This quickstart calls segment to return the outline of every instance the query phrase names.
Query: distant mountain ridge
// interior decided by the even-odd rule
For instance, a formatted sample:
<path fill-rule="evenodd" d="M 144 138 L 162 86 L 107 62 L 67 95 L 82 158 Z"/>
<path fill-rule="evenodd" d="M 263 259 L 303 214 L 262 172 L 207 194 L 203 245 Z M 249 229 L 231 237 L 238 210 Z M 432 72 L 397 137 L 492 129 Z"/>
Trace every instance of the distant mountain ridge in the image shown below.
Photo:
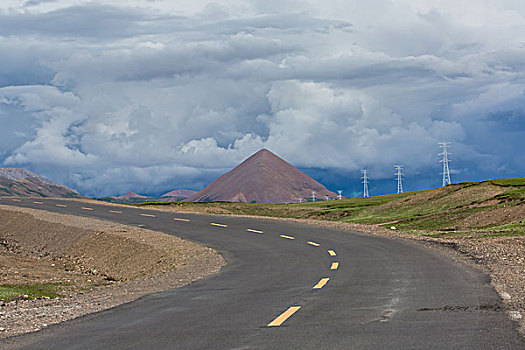
<path fill-rule="evenodd" d="M 321 184 L 268 150 L 262 149 L 251 156 L 232 170 L 223 175 L 201 191 L 189 197 L 185 201 L 201 202 L 212 201 L 222 201 L 256 203 L 267 203 L 272 204 L 305 201 L 312 197 L 312 192 L 315 192 L 316 197 L 324 201 L 326 195 L 334 200 L 337 196 L 334 192 L 329 191 Z"/>
<path fill-rule="evenodd" d="M 138 198 L 148 198 L 147 196 L 143 196 L 135 193 L 133 192 L 129 192 L 125 194 L 124 195 L 112 197 L 119 200 L 125 199 Z"/>
<path fill-rule="evenodd" d="M 8 179 L 13 181 L 17 181 L 28 178 L 32 178 L 37 179 L 46 184 L 56 186 L 62 186 L 37 174 L 26 169 L 20 168 L 0 168 L 0 177 L 4 177 Z"/>
<path fill-rule="evenodd" d="M 34 197 L 83 197 L 77 192 L 67 187 L 54 182 L 26 169 L 14 168 L 0 168 L 0 196 Z"/>
<path fill-rule="evenodd" d="M 169 192 L 162 195 L 162 197 L 189 197 L 197 193 L 197 191 L 190 190 L 186 190 L 182 189 L 184 190 L 173 190 Z"/>
<path fill-rule="evenodd" d="M 133 203 L 156 202 L 175 202 L 180 201 L 186 198 L 191 195 L 196 193 L 196 191 L 188 190 L 174 190 L 165 194 L 160 197 L 153 196 L 153 197 L 148 196 L 140 195 L 131 191 L 123 195 L 118 196 L 98 198 L 100 200 L 113 203 L 119 203 L 124 204 Z"/>

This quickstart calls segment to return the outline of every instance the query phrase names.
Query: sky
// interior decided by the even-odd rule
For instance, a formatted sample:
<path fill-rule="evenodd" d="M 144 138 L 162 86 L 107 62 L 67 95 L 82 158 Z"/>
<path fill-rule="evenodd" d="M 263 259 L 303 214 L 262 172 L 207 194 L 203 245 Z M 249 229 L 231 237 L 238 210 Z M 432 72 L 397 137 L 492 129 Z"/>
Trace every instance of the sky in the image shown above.
<path fill-rule="evenodd" d="M 360 169 L 368 169 L 371 180 L 370 195 L 395 192 L 394 165 L 404 164 L 405 191 L 441 186 L 440 142 L 450 142 L 452 182 L 525 176 L 525 2 L 518 0 L 303 0 L 228 1 L 134 0 L 93 1 L 71 0 L 0 0 L 0 166 L 27 168 L 89 196 L 110 196 L 132 191 L 155 196 L 174 189 L 199 190 L 261 148 L 267 148 L 333 190 L 341 189 L 346 196 L 360 196 Z"/>

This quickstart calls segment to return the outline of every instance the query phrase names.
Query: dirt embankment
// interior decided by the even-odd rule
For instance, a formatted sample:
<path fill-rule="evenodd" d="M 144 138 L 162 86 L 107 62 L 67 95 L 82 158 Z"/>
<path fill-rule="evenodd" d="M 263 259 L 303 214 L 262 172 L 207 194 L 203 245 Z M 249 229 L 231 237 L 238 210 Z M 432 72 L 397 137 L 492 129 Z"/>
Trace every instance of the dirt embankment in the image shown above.
<path fill-rule="evenodd" d="M 22 297 L 10 302 L 0 302 L 0 336 L 4 337 L 37 330 L 48 325 L 115 306 L 147 294 L 185 285 L 195 280 L 217 272 L 225 263 L 222 257 L 212 249 L 168 235 L 143 229 L 87 218 L 16 207 L 0 206 L 0 285 L 54 284 L 62 297 L 51 299 L 44 298 L 31 300 Z"/>

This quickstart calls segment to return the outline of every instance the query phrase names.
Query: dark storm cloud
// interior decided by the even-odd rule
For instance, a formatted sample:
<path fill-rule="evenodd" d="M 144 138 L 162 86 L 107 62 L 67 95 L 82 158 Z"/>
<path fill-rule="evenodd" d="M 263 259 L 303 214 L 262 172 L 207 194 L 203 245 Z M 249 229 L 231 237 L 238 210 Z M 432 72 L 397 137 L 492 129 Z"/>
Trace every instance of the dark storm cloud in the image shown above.
<path fill-rule="evenodd" d="M 201 25 L 200 29 L 219 34 L 234 34 L 239 32 L 254 33 L 263 30 L 268 31 L 273 30 L 289 34 L 300 33 L 307 31 L 322 33 L 327 33 L 331 30 L 337 30 L 352 31 L 352 24 L 346 21 L 334 20 L 313 17 L 305 13 L 292 13 L 290 14 L 280 14 L 262 15 L 250 18 L 230 19 L 226 19 L 222 21 L 214 22 Z"/>
<path fill-rule="evenodd" d="M 181 17 L 167 17 L 159 15 L 149 15 L 132 8 L 128 9 L 105 5 L 88 4 L 76 6 L 71 6 L 47 12 L 22 13 L 0 12 L 0 36 L 16 36 L 31 35 L 73 38 L 88 38 L 102 40 L 131 37 L 144 34 L 151 34 L 163 31 L 163 24 L 169 21 L 172 27 L 185 20 Z"/>
<path fill-rule="evenodd" d="M 28 0 L 23 3 L 23 7 L 28 7 L 37 6 L 41 4 L 49 3 L 53 3 L 57 1 L 58 0 Z"/>

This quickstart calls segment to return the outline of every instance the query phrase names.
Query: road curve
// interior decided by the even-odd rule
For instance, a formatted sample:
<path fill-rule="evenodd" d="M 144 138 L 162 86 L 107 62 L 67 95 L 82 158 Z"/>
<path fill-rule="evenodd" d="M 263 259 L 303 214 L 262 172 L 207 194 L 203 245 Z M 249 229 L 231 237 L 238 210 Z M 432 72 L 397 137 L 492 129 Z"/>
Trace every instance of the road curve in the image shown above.
<path fill-rule="evenodd" d="M 221 252 L 229 265 L 215 275 L 184 287 L 147 296 L 125 305 L 46 328 L 39 332 L 7 339 L 0 342 L 1 349 L 313 349 L 525 349 L 525 343 L 516 330 L 517 325 L 506 317 L 499 297 L 489 283 L 489 278 L 471 267 L 464 266 L 425 248 L 405 241 L 284 222 L 243 218 L 171 213 L 58 200 L 26 198 L 16 202 L 11 199 L 1 199 L 0 203 L 105 219 L 129 225 L 138 225 L 202 243 Z"/>

